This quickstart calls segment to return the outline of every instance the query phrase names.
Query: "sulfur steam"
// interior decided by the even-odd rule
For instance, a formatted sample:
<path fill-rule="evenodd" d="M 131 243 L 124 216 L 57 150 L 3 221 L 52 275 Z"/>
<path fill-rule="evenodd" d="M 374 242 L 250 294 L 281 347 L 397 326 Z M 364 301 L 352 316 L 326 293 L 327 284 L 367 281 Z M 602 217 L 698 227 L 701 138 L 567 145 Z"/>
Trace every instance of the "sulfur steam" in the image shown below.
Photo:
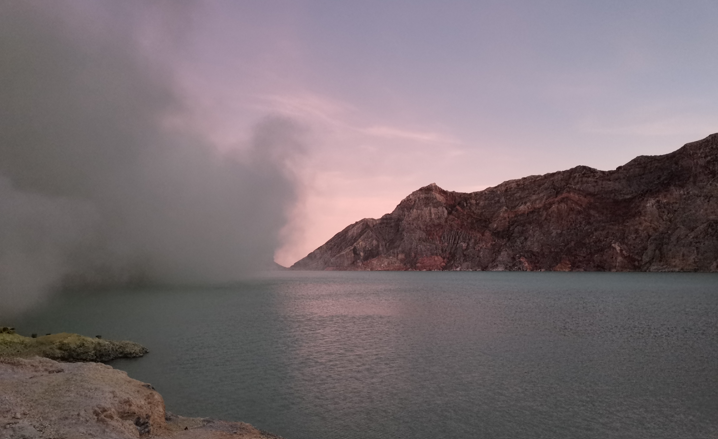
<path fill-rule="evenodd" d="M 289 208 L 297 197 L 289 164 L 302 148 L 300 130 L 289 120 L 271 117 L 259 122 L 247 144 L 236 153 L 221 153 L 197 132 L 181 128 L 186 104 L 175 91 L 171 71 L 148 50 L 140 31 L 145 2 L 17 2 L 0 4 L 0 318 L 25 309 L 52 291 L 69 285 L 98 286 L 148 282 L 177 284 L 228 282 L 270 263 Z"/>

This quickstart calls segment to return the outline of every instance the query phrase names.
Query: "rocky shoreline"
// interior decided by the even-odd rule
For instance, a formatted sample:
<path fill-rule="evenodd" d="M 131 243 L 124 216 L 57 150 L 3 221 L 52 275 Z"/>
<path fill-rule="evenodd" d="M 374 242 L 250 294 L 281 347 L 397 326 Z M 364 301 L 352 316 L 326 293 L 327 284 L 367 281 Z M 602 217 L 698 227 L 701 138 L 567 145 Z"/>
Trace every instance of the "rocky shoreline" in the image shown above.
<path fill-rule="evenodd" d="M 257 439 L 282 439 L 277 436 L 259 430 L 246 423 L 220 421 L 207 418 L 191 418 L 174 415 L 166 411 L 163 397 L 149 384 L 129 378 L 126 373 L 95 361 L 108 361 L 115 358 L 130 358 L 144 355 L 148 350 L 137 343 L 112 341 L 64 333 L 33 338 L 14 334 L 10 328 L 5 328 L 0 335 L 0 439 L 58 439 L 117 439 L 157 437 L 179 439 L 199 438 L 204 439 L 236 438 Z"/>
<path fill-rule="evenodd" d="M 105 362 L 120 358 L 138 358 L 149 352 L 145 347 L 130 341 L 121 341 L 103 340 L 98 336 L 94 338 L 68 333 L 50 334 L 39 336 L 26 337 L 15 333 L 13 328 L 3 327 L 0 331 L 0 357 L 28 357 L 37 356 L 65 362 L 80 362 L 84 361 Z"/>

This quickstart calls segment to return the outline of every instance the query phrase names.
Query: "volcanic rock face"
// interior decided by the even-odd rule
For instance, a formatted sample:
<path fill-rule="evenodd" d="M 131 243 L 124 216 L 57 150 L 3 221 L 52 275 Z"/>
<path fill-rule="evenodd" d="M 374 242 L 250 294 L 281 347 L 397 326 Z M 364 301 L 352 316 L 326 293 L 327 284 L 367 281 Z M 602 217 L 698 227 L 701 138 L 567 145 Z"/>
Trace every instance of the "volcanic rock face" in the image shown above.
<path fill-rule="evenodd" d="M 433 184 L 417 190 L 402 201 L 393 212 L 378 219 L 364 219 L 347 227 L 290 268 L 308 270 L 478 270 L 619 271 L 718 271 L 718 133 L 701 140 L 687 144 L 675 152 L 660 156 L 640 156 L 613 171 L 600 171 L 583 165 L 564 171 L 509 181 L 479 192 L 463 193 L 446 191 Z"/>

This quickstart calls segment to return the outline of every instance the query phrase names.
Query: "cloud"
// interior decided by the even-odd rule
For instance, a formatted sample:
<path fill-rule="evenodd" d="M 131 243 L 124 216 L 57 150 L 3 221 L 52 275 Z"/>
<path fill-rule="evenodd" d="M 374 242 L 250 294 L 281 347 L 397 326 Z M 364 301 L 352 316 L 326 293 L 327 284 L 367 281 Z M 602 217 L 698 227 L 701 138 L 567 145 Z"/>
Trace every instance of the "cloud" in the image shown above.
<path fill-rule="evenodd" d="M 397 139 L 436 143 L 441 144 L 460 144 L 460 142 L 447 136 L 437 133 L 431 132 L 415 131 L 386 126 L 373 126 L 362 130 L 367 134 L 374 136 L 392 140 Z"/>
<path fill-rule="evenodd" d="M 176 89 L 167 56 L 156 56 L 154 51 L 180 43 L 173 22 L 185 20 L 189 9 L 176 9 L 174 3 L 119 2 L 26 2 L 5 2 L 0 7 L 0 93 L 0 301 L 0 319 L 26 309 L 52 292 L 66 286 L 103 286 L 143 282 L 176 284 L 229 282 L 271 263 L 290 209 L 298 197 L 293 168 L 304 150 L 303 129 L 289 118 L 268 117 L 256 124 L 250 138 L 232 152 L 219 152 L 205 134 L 191 128 L 188 104 Z M 170 14 L 156 8 L 172 8 Z"/>
<path fill-rule="evenodd" d="M 304 92 L 299 93 L 279 95 L 275 94 L 260 97 L 272 111 L 276 111 L 296 117 L 304 117 L 314 119 L 335 125 L 347 126 L 346 122 L 342 121 L 342 116 L 355 109 L 348 104 L 323 96 L 313 93 Z"/>

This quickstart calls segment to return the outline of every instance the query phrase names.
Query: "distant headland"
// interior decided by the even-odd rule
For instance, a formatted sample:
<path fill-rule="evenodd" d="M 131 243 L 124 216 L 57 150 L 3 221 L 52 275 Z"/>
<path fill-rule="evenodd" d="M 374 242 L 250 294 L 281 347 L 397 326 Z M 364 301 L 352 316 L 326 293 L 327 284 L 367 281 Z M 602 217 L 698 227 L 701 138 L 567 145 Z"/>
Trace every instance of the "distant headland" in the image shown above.
<path fill-rule="evenodd" d="M 612 171 L 600 171 L 583 165 L 563 171 L 509 181 L 478 192 L 464 193 L 447 191 L 434 184 L 423 187 L 406 197 L 392 212 L 377 219 L 364 219 L 345 228 L 326 243 L 292 266 L 296 270 L 397 270 L 585 271 L 718 272 L 718 133 L 689 144 L 669 154 L 657 156 L 640 156 Z"/>

